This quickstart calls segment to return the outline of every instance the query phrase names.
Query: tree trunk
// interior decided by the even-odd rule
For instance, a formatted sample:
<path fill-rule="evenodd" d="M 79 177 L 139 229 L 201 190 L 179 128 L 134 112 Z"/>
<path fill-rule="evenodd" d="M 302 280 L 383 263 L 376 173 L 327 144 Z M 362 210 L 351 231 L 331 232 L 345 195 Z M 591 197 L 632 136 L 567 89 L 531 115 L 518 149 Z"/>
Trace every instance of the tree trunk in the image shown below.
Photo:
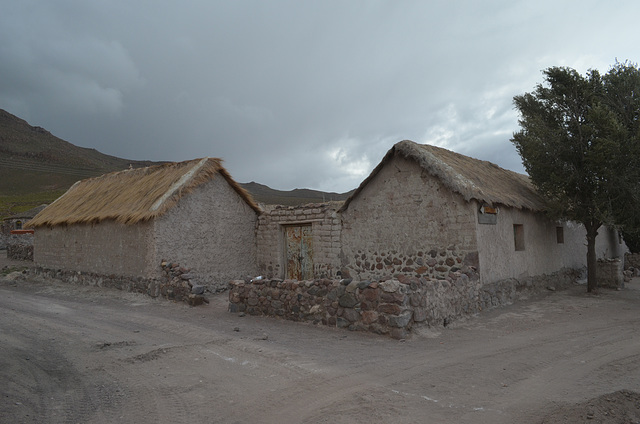
<path fill-rule="evenodd" d="M 592 293 L 597 287 L 597 283 L 596 270 L 597 266 L 596 245 L 596 237 L 598 233 L 597 230 L 602 224 L 598 222 L 589 222 L 584 224 L 586 229 L 587 235 L 587 292 Z"/>

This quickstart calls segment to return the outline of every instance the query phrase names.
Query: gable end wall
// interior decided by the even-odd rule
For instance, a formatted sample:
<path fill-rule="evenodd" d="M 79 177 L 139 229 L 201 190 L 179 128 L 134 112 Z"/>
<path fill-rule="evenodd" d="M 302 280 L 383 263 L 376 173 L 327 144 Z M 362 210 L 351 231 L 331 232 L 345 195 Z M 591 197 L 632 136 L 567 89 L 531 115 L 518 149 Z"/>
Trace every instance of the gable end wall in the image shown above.
<path fill-rule="evenodd" d="M 468 271 L 469 266 L 477 267 L 477 250 L 475 206 L 449 190 L 436 178 L 430 175 L 413 161 L 396 156 L 368 183 L 342 214 L 342 266 L 352 278 L 372 279 L 387 275 L 403 274 L 409 276 L 444 278 L 452 271 Z"/>
<path fill-rule="evenodd" d="M 231 280 L 256 275 L 256 228 L 257 214 L 233 189 L 222 176 L 217 176 L 210 181 L 195 188 L 164 215 L 155 220 L 153 232 L 155 249 L 153 262 L 159 270 L 162 260 L 178 263 L 189 270 L 198 284 L 213 285 L 219 288 L 226 287 Z"/>

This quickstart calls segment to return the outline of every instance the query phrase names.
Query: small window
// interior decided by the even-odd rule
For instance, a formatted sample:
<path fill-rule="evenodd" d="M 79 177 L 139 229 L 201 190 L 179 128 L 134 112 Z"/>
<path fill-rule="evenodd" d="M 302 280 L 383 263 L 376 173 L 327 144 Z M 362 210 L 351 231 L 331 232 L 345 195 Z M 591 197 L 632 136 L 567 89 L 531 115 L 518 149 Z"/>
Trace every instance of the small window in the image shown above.
<path fill-rule="evenodd" d="M 17 230 L 21 230 L 23 228 L 22 221 L 19 221 L 19 220 L 15 222 L 15 229 Z"/>
<path fill-rule="evenodd" d="M 563 227 L 556 227 L 556 234 L 557 244 L 564 244 L 564 231 Z"/>
<path fill-rule="evenodd" d="M 525 249 L 524 236 L 524 229 L 522 224 L 514 224 L 513 226 L 514 234 L 515 250 L 518 251 L 524 251 Z"/>

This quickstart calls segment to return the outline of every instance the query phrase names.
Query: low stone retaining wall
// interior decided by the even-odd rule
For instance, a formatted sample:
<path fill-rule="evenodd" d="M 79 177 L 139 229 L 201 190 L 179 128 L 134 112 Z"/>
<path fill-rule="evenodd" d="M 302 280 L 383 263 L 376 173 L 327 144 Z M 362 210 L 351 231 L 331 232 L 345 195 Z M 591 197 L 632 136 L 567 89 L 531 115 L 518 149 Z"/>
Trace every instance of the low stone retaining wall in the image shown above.
<path fill-rule="evenodd" d="M 162 269 L 162 278 L 156 279 L 138 278 L 113 275 L 109 276 L 91 273 L 65 270 L 54 270 L 37 267 L 28 270 L 29 274 L 57 279 L 67 283 L 90 286 L 113 288 L 125 291 L 145 294 L 155 298 L 163 298 L 179 302 L 183 301 L 193 306 L 208 302 L 204 295 L 205 287 L 190 283 L 191 276 L 188 269 L 182 268 L 179 264 L 163 261 L 161 265 Z"/>
<path fill-rule="evenodd" d="M 602 259 L 597 261 L 596 276 L 597 283 L 599 287 L 612 288 L 624 288 L 623 262 L 619 259 Z"/>
<path fill-rule="evenodd" d="M 7 258 L 16 260 L 33 261 L 33 239 L 34 237 L 33 232 L 27 232 L 16 234 L 12 233 L 7 239 L 6 250 L 7 248 Z"/>
<path fill-rule="evenodd" d="M 345 328 L 389 335 L 397 339 L 407 337 L 413 325 L 444 326 L 459 317 L 513 302 L 522 297 L 548 288 L 561 289 L 575 282 L 578 273 L 570 269 L 550 275 L 520 280 L 511 279 L 484 285 L 480 283 L 477 274 L 450 273 L 447 279 L 435 279 L 401 276 L 383 281 L 363 281 L 319 279 L 304 281 L 282 280 L 278 279 L 245 281 L 238 280 L 230 282 L 229 307 L 230 312 L 244 312 L 254 315 L 264 315 Z"/>

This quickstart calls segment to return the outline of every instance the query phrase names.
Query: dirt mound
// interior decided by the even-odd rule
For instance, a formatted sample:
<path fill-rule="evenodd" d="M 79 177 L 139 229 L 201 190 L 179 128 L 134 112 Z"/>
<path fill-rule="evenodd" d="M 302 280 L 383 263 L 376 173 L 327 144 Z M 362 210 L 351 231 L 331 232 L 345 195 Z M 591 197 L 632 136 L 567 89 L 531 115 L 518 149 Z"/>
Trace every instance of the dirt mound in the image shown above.
<path fill-rule="evenodd" d="M 625 390 L 621 390 L 613 393 L 603 395 L 579 404 L 573 404 L 560 407 L 544 418 L 541 424 L 557 424 L 585 422 L 585 423 L 622 424 L 640 423 L 640 393 Z"/>

